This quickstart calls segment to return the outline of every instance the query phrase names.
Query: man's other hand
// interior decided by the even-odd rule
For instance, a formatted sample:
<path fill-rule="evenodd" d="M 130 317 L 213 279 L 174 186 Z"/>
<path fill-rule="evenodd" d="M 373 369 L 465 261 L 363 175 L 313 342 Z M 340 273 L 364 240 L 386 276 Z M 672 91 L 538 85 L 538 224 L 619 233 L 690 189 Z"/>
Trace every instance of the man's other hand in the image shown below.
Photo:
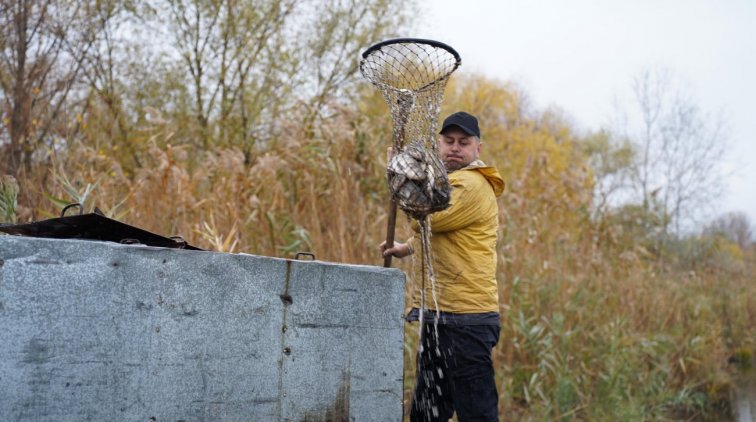
<path fill-rule="evenodd" d="M 386 242 L 384 241 L 378 246 L 384 258 L 385 257 L 392 256 L 398 258 L 403 258 L 412 254 L 413 252 L 412 248 L 410 247 L 408 243 L 401 243 L 395 242 L 392 248 L 386 248 Z"/>

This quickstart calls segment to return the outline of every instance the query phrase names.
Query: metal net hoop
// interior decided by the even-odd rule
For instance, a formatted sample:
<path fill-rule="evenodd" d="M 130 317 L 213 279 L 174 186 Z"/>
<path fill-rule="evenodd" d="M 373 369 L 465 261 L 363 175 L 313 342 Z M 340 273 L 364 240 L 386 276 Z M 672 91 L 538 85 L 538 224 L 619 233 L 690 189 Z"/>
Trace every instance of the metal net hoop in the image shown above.
<path fill-rule="evenodd" d="M 461 56 L 451 47 L 438 41 L 413 38 L 398 38 L 377 43 L 366 50 L 360 63 L 360 70 L 364 77 L 379 89 L 389 107 L 393 125 L 393 153 L 401 152 L 407 142 L 419 141 L 435 151 L 435 132 L 445 87 L 449 77 L 461 64 Z"/>

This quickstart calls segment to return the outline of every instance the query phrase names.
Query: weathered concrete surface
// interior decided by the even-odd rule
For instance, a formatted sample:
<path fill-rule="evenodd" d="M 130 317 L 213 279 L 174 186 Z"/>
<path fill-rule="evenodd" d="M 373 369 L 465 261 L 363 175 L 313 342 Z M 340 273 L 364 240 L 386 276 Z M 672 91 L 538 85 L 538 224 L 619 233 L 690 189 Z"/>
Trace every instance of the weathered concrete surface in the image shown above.
<path fill-rule="evenodd" d="M 756 369 L 752 366 L 749 370 L 742 372 L 736 380 L 732 397 L 734 417 L 737 422 L 751 422 L 756 421 Z M 753 359 L 753 365 L 756 364 L 756 359 Z"/>
<path fill-rule="evenodd" d="M 404 275 L 398 270 L 214 253 L 175 250 L 84 241 L 39 239 L 0 236 L 0 414 L 3 420 L 65 421 L 98 420 L 182 420 L 307 421 L 329 420 L 382 421 L 401 420 Z"/>

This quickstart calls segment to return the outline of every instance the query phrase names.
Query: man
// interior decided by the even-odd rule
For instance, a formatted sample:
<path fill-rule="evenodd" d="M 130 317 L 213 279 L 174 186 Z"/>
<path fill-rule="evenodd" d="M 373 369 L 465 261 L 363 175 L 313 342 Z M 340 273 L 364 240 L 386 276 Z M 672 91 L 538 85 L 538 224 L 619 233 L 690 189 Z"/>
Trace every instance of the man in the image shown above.
<path fill-rule="evenodd" d="M 426 285 L 426 306 L 429 310 L 423 315 L 422 344 L 416 386 L 411 411 L 411 421 L 448 421 L 456 410 L 458 421 L 498 421 L 498 395 L 495 383 L 491 352 L 499 337 L 498 289 L 496 280 L 498 212 L 496 198 L 504 191 L 504 182 L 496 169 L 488 166 L 478 159 L 482 146 L 477 118 L 465 112 L 456 112 L 444 120 L 439 139 L 439 154 L 446 167 L 453 190 L 450 208 L 431 215 L 431 242 L 436 283 L 435 301 L 430 284 Z M 386 249 L 385 242 L 379 246 L 385 256 L 405 257 L 420 249 L 414 239 Z M 420 283 L 416 283 L 413 307 L 406 320 L 415 321 L 419 320 L 420 297 Z M 415 280 L 420 280 L 421 259 L 415 259 Z M 437 333 L 434 327 L 437 316 L 435 305 L 437 300 L 439 313 Z M 412 228 L 419 233 L 416 222 Z"/>

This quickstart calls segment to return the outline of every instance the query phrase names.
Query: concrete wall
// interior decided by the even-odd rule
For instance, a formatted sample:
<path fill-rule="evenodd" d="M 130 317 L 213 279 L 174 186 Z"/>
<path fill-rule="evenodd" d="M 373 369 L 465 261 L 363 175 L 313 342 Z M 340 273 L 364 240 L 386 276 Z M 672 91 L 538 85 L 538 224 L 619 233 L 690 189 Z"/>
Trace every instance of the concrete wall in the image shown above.
<path fill-rule="evenodd" d="M 3 420 L 65 421 L 100 420 L 186 421 L 217 420 L 271 421 L 331 420 L 380 421 L 401 420 L 404 274 L 394 269 L 287 260 L 254 256 L 177 250 L 84 241 L 40 239 L 0 236 L 0 414 Z"/>

